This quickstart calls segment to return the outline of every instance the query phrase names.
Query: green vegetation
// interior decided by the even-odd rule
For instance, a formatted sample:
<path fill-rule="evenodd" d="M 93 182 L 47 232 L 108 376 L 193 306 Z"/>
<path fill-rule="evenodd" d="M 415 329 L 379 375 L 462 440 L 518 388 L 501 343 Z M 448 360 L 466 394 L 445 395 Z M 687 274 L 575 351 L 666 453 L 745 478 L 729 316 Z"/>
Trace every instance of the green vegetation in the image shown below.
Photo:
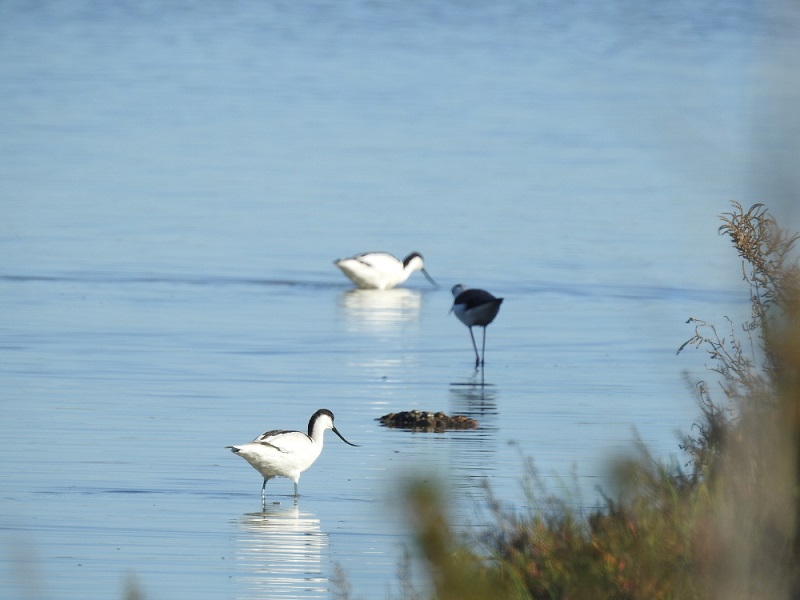
<path fill-rule="evenodd" d="M 746 210 L 735 202 L 732 212 L 722 215 L 721 233 L 729 235 L 743 262 L 743 277 L 750 290 L 753 317 L 738 331 L 732 322 L 728 336 L 721 336 L 714 325 L 693 318 L 695 333 L 678 351 L 692 345 L 709 353 L 710 369 L 717 374 L 723 399 L 717 402 L 705 381 L 695 386 L 702 417 L 681 445 L 691 459 L 686 472 L 655 460 L 640 442 L 638 455 L 615 465 L 621 490 L 616 498 L 606 498 L 603 507 L 586 514 L 545 493 L 530 463 L 526 466 L 530 509 L 522 513 L 503 507 L 488 491 L 492 512 L 487 534 L 454 535 L 438 490 L 420 483 L 408 489 L 408 509 L 431 590 L 421 594 L 403 578 L 401 592 L 403 598 L 470 599 L 672 599 L 717 598 L 768 599 L 800 597 L 800 536 L 797 529 L 800 422 L 800 270 L 791 257 L 797 237 L 783 232 L 761 204 Z"/>

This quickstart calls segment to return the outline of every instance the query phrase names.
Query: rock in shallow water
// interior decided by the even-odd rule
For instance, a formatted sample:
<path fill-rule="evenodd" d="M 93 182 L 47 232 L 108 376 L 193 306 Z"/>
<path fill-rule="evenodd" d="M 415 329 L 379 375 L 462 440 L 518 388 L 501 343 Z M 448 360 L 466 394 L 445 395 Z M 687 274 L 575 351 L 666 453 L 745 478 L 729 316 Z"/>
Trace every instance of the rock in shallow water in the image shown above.
<path fill-rule="evenodd" d="M 477 428 L 478 421 L 462 415 L 449 416 L 442 412 L 433 412 L 414 410 L 388 414 L 376 419 L 384 426 L 395 428 L 409 429 L 415 431 L 441 432 L 447 429 L 468 429 Z"/>

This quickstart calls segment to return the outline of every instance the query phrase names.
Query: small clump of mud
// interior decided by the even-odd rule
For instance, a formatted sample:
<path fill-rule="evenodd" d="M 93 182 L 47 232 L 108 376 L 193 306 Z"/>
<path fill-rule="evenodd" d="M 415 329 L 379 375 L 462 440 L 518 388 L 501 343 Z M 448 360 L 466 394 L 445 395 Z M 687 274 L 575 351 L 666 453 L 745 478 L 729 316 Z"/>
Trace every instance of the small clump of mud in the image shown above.
<path fill-rule="evenodd" d="M 387 414 L 377 419 L 383 426 L 394 428 L 408 429 L 413 431 L 430 432 L 440 432 L 450 429 L 472 429 L 478 427 L 478 421 L 462 415 L 447 416 L 444 412 L 434 412 L 413 410 Z"/>

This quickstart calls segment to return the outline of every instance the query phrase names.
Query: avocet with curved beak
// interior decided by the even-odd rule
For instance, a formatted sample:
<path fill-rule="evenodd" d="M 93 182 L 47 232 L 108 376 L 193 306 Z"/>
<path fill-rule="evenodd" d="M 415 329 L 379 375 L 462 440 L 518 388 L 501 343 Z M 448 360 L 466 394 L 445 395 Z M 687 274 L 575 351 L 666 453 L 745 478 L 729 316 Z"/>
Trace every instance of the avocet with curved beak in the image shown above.
<path fill-rule="evenodd" d="M 330 429 L 346 443 L 352 446 L 358 446 L 346 440 L 334 426 L 334 415 L 329 409 L 320 409 L 311 416 L 308 426 L 308 434 L 298 431 L 276 430 L 265 432 L 249 443 L 226 447 L 243 458 L 263 476 L 262 495 L 262 507 L 265 503 L 265 488 L 267 481 L 275 477 L 284 477 L 293 480 L 296 499 L 298 495 L 298 484 L 301 473 L 308 469 L 320 455 L 323 445 L 324 432 Z"/>
<path fill-rule="evenodd" d="M 390 289 L 406 281 L 414 271 L 420 270 L 434 286 L 439 287 L 425 269 L 422 255 L 416 252 L 412 252 L 401 261 L 391 254 L 384 252 L 370 252 L 356 255 L 349 258 L 335 260 L 334 264 L 350 279 L 360 288 L 385 290 Z"/>
<path fill-rule="evenodd" d="M 486 332 L 486 328 L 494 319 L 499 311 L 503 298 L 497 298 L 485 290 L 479 289 L 468 289 L 459 283 L 452 288 L 454 302 L 450 312 L 454 312 L 457 318 L 468 327 L 476 356 L 476 368 L 484 363 Z M 472 329 L 475 326 L 483 327 L 483 336 L 482 351 L 479 356 Z"/>

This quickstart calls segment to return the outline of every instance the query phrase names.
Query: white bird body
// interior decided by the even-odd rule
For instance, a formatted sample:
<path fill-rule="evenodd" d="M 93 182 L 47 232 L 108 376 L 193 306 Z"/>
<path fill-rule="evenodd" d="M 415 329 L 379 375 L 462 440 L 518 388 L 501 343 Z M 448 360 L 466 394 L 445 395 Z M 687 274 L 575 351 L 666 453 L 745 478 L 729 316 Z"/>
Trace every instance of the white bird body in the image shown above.
<path fill-rule="evenodd" d="M 485 290 L 479 289 L 469 289 L 459 283 L 452 288 L 454 300 L 451 310 L 460 321 L 468 327 L 476 356 L 476 367 L 484 362 L 486 331 L 486 327 L 496 318 L 504 298 L 497 298 Z M 475 326 L 483 327 L 483 339 L 482 352 L 479 356 L 472 329 Z"/>
<path fill-rule="evenodd" d="M 414 271 L 422 271 L 425 276 L 432 284 L 437 285 L 424 268 L 423 258 L 418 252 L 412 252 L 402 261 L 387 252 L 369 252 L 334 261 L 335 265 L 360 288 L 385 290 L 390 289 L 406 281 Z"/>
<path fill-rule="evenodd" d="M 335 433 L 346 443 L 352 446 L 356 446 L 345 439 L 334 426 L 334 417 L 331 411 L 321 408 L 311 417 L 308 427 L 308 434 L 298 431 L 274 430 L 263 433 L 251 442 L 239 445 L 226 447 L 243 458 L 262 475 L 264 482 L 262 486 L 262 504 L 265 500 L 265 487 L 268 480 L 277 477 L 289 478 L 294 482 L 295 498 L 300 475 L 315 462 L 321 453 L 324 441 L 324 432 L 329 429 Z"/>

